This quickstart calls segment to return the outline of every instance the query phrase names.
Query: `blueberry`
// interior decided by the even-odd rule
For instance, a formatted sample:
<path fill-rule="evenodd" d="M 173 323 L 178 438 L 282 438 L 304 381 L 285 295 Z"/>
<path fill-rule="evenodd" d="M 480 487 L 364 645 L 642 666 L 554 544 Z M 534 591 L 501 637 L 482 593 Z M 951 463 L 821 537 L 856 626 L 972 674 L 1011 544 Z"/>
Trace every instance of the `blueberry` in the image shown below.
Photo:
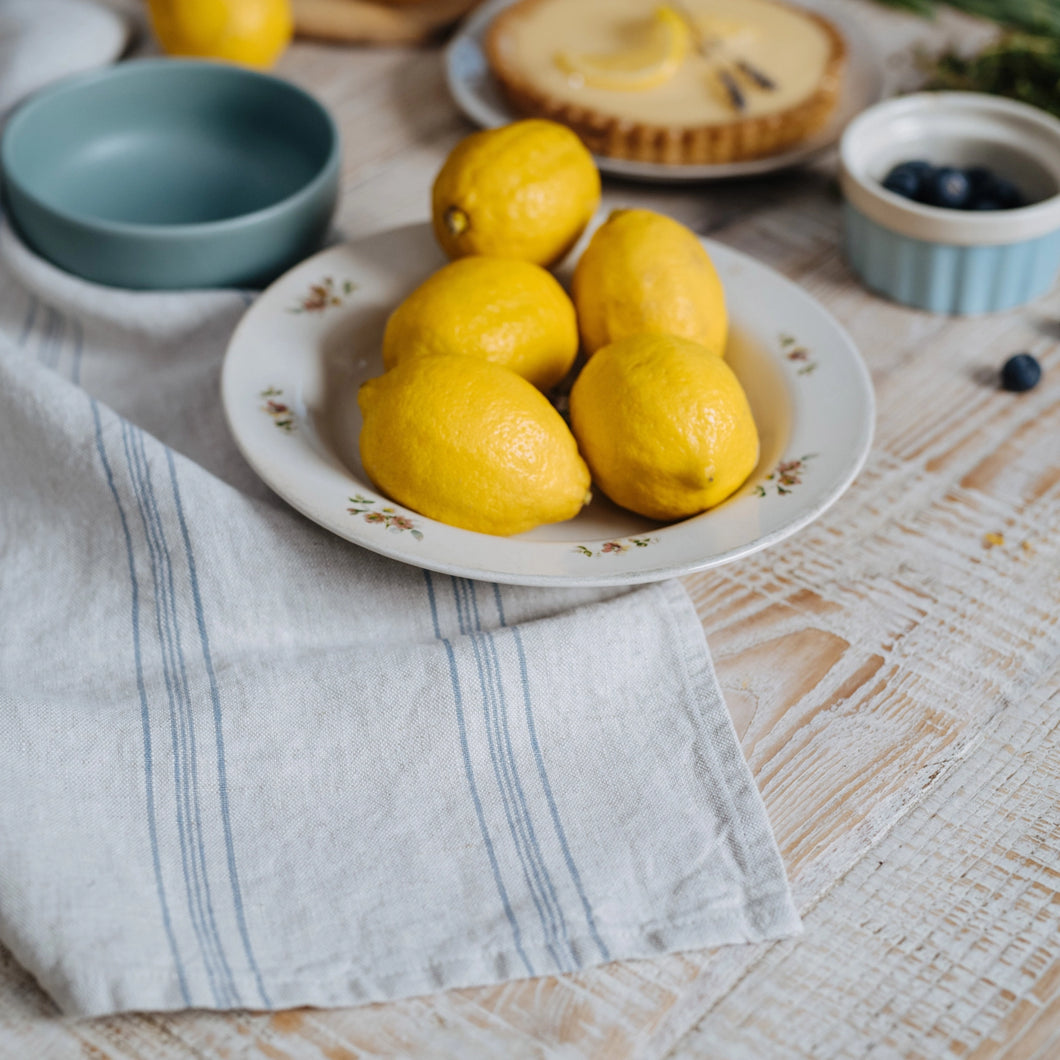
<path fill-rule="evenodd" d="M 1005 362 L 1001 371 L 1001 384 L 1004 389 L 1015 392 L 1021 392 L 1029 390 L 1036 386 L 1041 377 L 1041 368 L 1038 362 L 1031 354 L 1024 352 L 1013 355 Z"/>
<path fill-rule="evenodd" d="M 947 166 L 937 168 L 925 184 L 924 193 L 924 201 L 936 206 L 953 209 L 963 209 L 969 201 L 971 193 L 970 181 L 962 169 Z"/>
<path fill-rule="evenodd" d="M 882 183 L 885 189 L 904 198 L 915 199 L 919 193 L 921 185 L 920 177 L 911 171 L 898 167 L 887 175 Z"/>
<path fill-rule="evenodd" d="M 1025 206 L 1025 200 L 1019 190 L 1010 180 L 1000 177 L 988 166 L 978 165 L 963 168 L 947 165 L 936 166 L 922 159 L 911 159 L 893 165 L 881 182 L 883 187 L 893 193 L 912 200 L 943 208 L 988 211 Z"/>
<path fill-rule="evenodd" d="M 933 169 L 930 163 L 920 160 L 910 160 L 896 165 L 888 172 L 882 183 L 885 188 L 893 193 L 909 199 L 916 199 L 920 196 L 925 180 L 929 176 Z"/>
<path fill-rule="evenodd" d="M 934 170 L 934 165 L 929 161 L 922 159 L 913 159 L 901 163 L 902 166 L 920 174 L 922 176 Z"/>
<path fill-rule="evenodd" d="M 1010 209 L 1025 205 L 1025 200 L 1018 188 L 1013 182 L 996 174 L 987 166 L 974 166 L 964 170 L 970 186 L 970 198 L 965 208 L 975 210 L 989 210 Z"/>
<path fill-rule="evenodd" d="M 984 166 L 971 166 L 964 171 L 969 183 L 971 192 L 974 197 L 990 193 L 996 179 L 992 170 Z"/>
<path fill-rule="evenodd" d="M 995 177 L 992 188 L 992 196 L 998 200 L 1002 209 L 1018 208 L 1026 204 L 1023 196 L 1016 185 L 1011 181 L 1001 177 Z"/>

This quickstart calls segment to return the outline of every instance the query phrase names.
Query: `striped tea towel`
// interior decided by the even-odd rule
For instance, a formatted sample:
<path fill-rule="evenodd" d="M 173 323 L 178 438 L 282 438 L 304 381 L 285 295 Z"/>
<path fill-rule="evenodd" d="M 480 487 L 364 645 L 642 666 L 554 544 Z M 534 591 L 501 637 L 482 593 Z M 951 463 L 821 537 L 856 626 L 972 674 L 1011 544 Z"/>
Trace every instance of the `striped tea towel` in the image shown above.
<path fill-rule="evenodd" d="M 505 587 L 433 574 L 368 553 L 312 525 L 269 493 L 240 459 L 223 423 L 217 388 L 223 351 L 248 298 L 237 292 L 140 294 L 95 287 L 36 260 L 5 228 L 0 248 L 0 938 L 66 1012 L 345 1005 L 579 969 L 611 960 L 783 936 L 799 929 L 778 851 L 720 695 L 699 621 L 681 585 L 559 591 Z"/>

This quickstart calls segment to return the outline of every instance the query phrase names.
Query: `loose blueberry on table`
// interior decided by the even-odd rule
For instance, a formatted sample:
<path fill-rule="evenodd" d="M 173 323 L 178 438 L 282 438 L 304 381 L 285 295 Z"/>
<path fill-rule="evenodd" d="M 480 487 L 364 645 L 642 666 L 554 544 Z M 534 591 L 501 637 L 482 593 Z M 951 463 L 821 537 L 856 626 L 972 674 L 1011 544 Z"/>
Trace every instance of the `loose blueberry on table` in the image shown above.
<path fill-rule="evenodd" d="M 926 204 L 945 208 L 977 211 L 1011 209 L 1025 205 L 1026 201 L 1015 184 L 984 166 L 961 167 L 945 165 L 935 165 L 924 160 L 916 159 L 898 163 L 889 170 L 882 182 L 884 188 L 902 197 Z"/>
<path fill-rule="evenodd" d="M 1004 363 L 1001 373 L 1001 382 L 1004 389 L 1015 392 L 1020 392 L 1029 390 L 1036 386 L 1041 377 L 1041 367 L 1035 358 L 1031 354 L 1023 352 L 1013 355 Z"/>

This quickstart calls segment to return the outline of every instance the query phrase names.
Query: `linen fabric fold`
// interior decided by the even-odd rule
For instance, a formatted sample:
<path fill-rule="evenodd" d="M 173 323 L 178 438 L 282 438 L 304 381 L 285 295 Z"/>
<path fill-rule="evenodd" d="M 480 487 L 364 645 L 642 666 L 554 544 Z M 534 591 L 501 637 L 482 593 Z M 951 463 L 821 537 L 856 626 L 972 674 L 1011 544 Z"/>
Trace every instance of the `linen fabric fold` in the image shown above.
<path fill-rule="evenodd" d="M 347 1005 L 578 969 L 617 959 L 780 937 L 800 930 L 780 856 L 720 694 L 701 626 L 681 584 L 672 581 L 639 588 L 545 590 L 488 584 L 426 572 L 364 551 L 321 530 L 271 495 L 241 459 L 224 425 L 218 390 L 225 344 L 251 297 L 243 292 L 127 293 L 80 282 L 34 257 L 6 227 L 0 239 L 0 939 L 68 1014 L 91 1015 L 126 1010 Z"/>

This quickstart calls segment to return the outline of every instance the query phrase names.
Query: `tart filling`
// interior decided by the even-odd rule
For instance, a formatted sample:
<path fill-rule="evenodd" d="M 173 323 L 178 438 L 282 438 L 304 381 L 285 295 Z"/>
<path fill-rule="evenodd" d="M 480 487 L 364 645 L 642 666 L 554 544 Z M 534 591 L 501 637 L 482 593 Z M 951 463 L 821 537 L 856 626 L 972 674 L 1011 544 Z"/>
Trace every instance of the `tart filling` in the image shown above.
<path fill-rule="evenodd" d="M 510 104 L 521 114 L 552 118 L 572 127 L 594 152 L 614 157 L 670 163 L 724 162 L 766 156 L 796 144 L 824 124 L 836 104 L 846 45 L 833 25 L 818 14 L 773 0 L 683 0 L 660 5 L 656 0 L 520 0 L 496 16 L 485 39 L 489 63 Z"/>

